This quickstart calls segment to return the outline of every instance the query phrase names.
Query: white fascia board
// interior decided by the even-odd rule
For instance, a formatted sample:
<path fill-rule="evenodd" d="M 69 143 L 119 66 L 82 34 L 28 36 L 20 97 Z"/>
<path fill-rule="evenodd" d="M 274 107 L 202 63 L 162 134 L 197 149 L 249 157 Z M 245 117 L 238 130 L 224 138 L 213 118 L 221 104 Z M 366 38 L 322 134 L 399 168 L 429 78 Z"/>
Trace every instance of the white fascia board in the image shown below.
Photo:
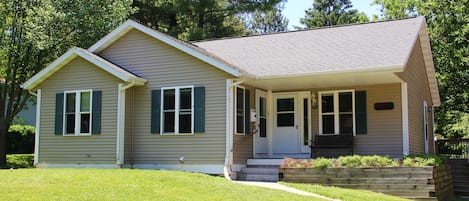
<path fill-rule="evenodd" d="M 286 78 L 299 77 L 317 76 L 326 75 L 340 74 L 355 73 L 378 72 L 390 72 L 388 73 L 403 72 L 404 70 L 404 65 L 393 65 L 391 66 L 383 66 L 364 68 L 359 69 L 343 70 L 326 71 L 310 73 L 306 73 L 290 74 L 283 75 L 263 76 L 258 76 L 255 78 L 259 80 L 270 79 Z"/>
<path fill-rule="evenodd" d="M 124 72 L 116 69 L 120 68 L 113 64 L 102 59 L 97 58 L 90 53 L 80 48 L 74 47 L 61 56 L 27 81 L 21 86 L 27 90 L 31 90 L 60 69 L 78 56 L 84 59 L 106 71 L 118 78 L 126 82 L 130 82 L 134 81 L 138 85 L 143 85 L 146 81 L 146 80 Z"/>
<path fill-rule="evenodd" d="M 87 51 L 98 53 L 110 45 L 124 35 L 129 31 L 134 28 L 146 34 L 151 36 L 156 39 L 188 54 L 222 70 L 236 77 L 240 77 L 241 73 L 237 70 L 227 64 L 224 63 L 201 52 L 202 50 L 198 51 L 176 41 L 178 39 L 171 39 L 170 37 L 156 31 L 150 28 L 131 20 L 127 20 L 124 24 L 121 25 L 102 39 L 90 47 Z"/>

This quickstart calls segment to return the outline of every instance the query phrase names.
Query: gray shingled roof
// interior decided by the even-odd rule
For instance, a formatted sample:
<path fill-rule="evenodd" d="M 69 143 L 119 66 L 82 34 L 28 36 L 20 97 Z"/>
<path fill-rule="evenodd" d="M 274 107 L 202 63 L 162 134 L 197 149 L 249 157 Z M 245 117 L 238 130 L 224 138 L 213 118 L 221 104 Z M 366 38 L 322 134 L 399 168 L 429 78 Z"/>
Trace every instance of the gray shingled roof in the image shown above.
<path fill-rule="evenodd" d="M 258 78 L 275 77 L 283 77 L 293 75 L 318 74 L 336 72 L 389 69 L 390 68 L 403 68 L 417 39 L 419 31 L 424 21 L 423 17 L 416 18 L 333 27 L 255 36 L 196 42 L 192 43 L 225 61 Z"/>

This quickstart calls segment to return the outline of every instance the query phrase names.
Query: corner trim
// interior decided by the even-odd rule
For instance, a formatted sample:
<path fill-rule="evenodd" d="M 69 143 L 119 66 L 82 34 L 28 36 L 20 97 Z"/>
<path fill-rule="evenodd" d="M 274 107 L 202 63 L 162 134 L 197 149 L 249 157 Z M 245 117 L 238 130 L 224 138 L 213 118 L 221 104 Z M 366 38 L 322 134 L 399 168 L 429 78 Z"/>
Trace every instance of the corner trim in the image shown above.
<path fill-rule="evenodd" d="M 401 82 L 401 95 L 402 119 L 402 123 L 403 143 L 403 156 L 407 156 L 410 152 L 409 133 L 409 125 L 408 96 L 408 91 L 407 82 Z"/>
<path fill-rule="evenodd" d="M 40 131 L 40 125 L 41 107 L 41 103 L 42 93 L 41 89 L 37 89 L 36 104 L 36 118 L 35 137 L 34 156 L 34 165 L 38 164 L 39 160 L 39 155 Z"/>

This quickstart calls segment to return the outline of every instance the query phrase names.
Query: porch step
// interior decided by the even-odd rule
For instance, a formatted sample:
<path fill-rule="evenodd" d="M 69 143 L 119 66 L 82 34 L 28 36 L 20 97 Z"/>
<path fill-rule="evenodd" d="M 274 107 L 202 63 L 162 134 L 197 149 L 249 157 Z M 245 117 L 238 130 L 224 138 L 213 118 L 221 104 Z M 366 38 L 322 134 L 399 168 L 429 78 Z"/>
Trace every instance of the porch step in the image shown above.
<path fill-rule="evenodd" d="M 238 180 L 249 181 L 256 181 L 273 182 L 277 182 L 279 179 L 279 169 L 282 159 L 248 159 L 247 162 L 247 167 L 241 169 L 241 171 L 237 173 L 237 178 Z"/>

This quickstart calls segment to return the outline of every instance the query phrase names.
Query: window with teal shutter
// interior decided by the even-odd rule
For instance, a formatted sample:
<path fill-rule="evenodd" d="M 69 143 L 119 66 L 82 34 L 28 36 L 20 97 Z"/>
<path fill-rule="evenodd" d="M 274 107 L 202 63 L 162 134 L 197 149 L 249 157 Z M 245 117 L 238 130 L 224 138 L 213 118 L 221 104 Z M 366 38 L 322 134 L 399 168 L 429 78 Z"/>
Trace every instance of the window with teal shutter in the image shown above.
<path fill-rule="evenodd" d="M 356 134 L 367 134 L 367 96 L 366 91 L 356 91 L 355 94 L 355 100 L 356 130 Z"/>
<path fill-rule="evenodd" d="M 92 129 L 92 135 L 96 135 L 101 134 L 101 125 L 102 105 L 102 91 L 93 91 L 92 94 L 92 126 L 91 131 Z"/>
<path fill-rule="evenodd" d="M 194 111 L 195 109 L 194 116 L 194 132 L 196 133 L 200 133 L 205 132 L 205 87 L 201 86 L 194 88 Z"/>
<path fill-rule="evenodd" d="M 160 100 L 161 94 L 161 90 L 157 89 L 158 90 L 152 90 L 151 93 L 151 133 L 154 134 L 160 133 L 160 118 L 161 114 L 160 111 L 161 105 Z"/>

